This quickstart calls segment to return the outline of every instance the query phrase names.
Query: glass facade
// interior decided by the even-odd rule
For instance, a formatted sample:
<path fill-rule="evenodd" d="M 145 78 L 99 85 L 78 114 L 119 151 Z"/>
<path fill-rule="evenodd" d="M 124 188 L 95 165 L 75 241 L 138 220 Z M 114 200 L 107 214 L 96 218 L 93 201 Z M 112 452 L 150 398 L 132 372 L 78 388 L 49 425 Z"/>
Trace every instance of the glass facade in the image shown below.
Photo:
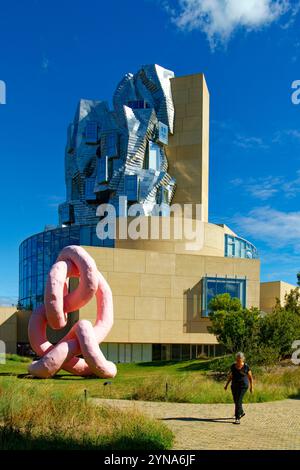
<path fill-rule="evenodd" d="M 243 307 L 247 306 L 246 305 L 246 279 L 228 278 L 207 277 L 203 279 L 202 300 L 202 316 L 207 317 L 209 313 L 209 303 L 215 296 L 220 294 L 229 293 L 231 297 L 235 297 L 239 299 Z"/>
<path fill-rule="evenodd" d="M 258 258 L 258 252 L 255 246 L 246 240 L 241 238 L 225 234 L 225 257 L 245 258 L 250 259 L 254 259 Z"/>
<path fill-rule="evenodd" d="M 98 142 L 98 123 L 95 121 L 88 121 L 86 125 L 86 142 L 89 143 L 94 144 Z"/>
<path fill-rule="evenodd" d="M 222 355 L 224 353 L 224 349 L 222 345 L 218 344 L 156 344 L 152 344 L 152 361 L 182 361 L 187 360 L 196 359 L 202 356 L 206 356 L 206 357 Z"/>
<path fill-rule="evenodd" d="M 148 156 L 147 161 L 146 166 L 147 164 L 147 169 L 152 169 L 156 171 L 159 171 L 160 163 L 160 146 L 154 142 L 150 141 L 149 142 L 149 148 L 147 158 Z"/>
<path fill-rule="evenodd" d="M 125 175 L 124 181 L 124 185 L 127 196 L 128 201 L 131 202 L 137 202 L 139 197 L 139 180 L 138 175 Z"/>
<path fill-rule="evenodd" d="M 130 100 L 132 101 L 128 101 L 127 106 L 133 109 L 143 109 L 148 108 L 151 106 L 144 100 Z"/>
<path fill-rule="evenodd" d="M 101 343 L 100 348 L 103 353 L 108 360 L 118 363 L 148 362 L 152 361 L 152 344 L 143 344 L 135 343 L 137 344 L 121 343 Z"/>
<path fill-rule="evenodd" d="M 25 309 L 32 309 L 43 303 L 44 289 L 48 274 L 59 253 L 65 246 L 72 245 L 100 246 L 113 247 L 115 241 L 110 239 L 100 240 L 96 234 L 96 225 L 73 225 L 66 227 L 62 227 L 36 234 L 23 241 L 19 249 L 19 304 Z"/>

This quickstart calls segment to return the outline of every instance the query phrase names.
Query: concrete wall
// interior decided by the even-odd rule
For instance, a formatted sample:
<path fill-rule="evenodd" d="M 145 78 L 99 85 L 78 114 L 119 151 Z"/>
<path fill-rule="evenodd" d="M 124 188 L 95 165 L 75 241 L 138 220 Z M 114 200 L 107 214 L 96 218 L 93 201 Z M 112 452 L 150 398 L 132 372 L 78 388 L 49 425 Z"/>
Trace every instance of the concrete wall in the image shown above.
<path fill-rule="evenodd" d="M 0 307 L 0 340 L 5 342 L 6 349 L 6 353 L 17 353 L 17 316 L 15 307 Z"/>
<path fill-rule="evenodd" d="M 169 170 L 170 175 L 176 178 L 177 187 L 174 198 L 172 202 L 181 204 L 186 203 L 202 204 L 203 214 L 202 220 L 208 221 L 208 188 L 209 166 L 209 94 L 203 74 L 194 74 L 171 79 L 171 84 L 173 100 L 175 109 L 175 118 L 174 135 L 169 137 L 169 144 L 166 149 L 169 165 Z"/>
<path fill-rule="evenodd" d="M 285 295 L 297 286 L 281 281 L 274 281 L 272 282 L 264 282 L 260 284 L 260 309 L 267 313 L 271 313 L 274 306 L 275 306 L 277 297 L 283 306 Z"/>
<path fill-rule="evenodd" d="M 193 232 L 199 233 L 199 237 L 200 243 L 196 246 L 185 236 L 184 227 L 184 223 L 187 220 L 182 217 L 141 217 L 141 224 L 145 223 L 148 228 L 148 239 L 141 239 L 133 240 L 129 238 L 120 240 L 119 235 L 121 232 L 119 227 L 120 223 L 127 224 L 126 233 L 128 233 L 128 227 L 133 219 L 129 217 L 121 223 L 118 219 L 116 225 L 116 236 L 115 247 L 118 248 L 140 250 L 179 254 L 199 255 L 224 257 L 225 249 L 225 234 L 236 235 L 225 225 L 220 225 L 189 219 Z M 169 225 L 170 235 L 169 239 L 163 239 L 162 229 L 164 225 Z M 154 239 L 151 235 L 152 226 L 159 226 L 160 230 L 158 239 Z M 176 223 L 182 228 L 182 239 L 175 239 L 176 229 Z"/>
<path fill-rule="evenodd" d="M 206 318 L 201 318 L 201 278 L 206 275 L 210 276 L 247 277 L 247 306 L 259 306 L 259 276 L 260 264 L 258 260 L 251 260 L 210 256 L 202 256 L 175 254 L 150 251 L 84 247 L 95 260 L 99 269 L 108 281 L 112 289 L 114 300 L 115 323 L 111 332 L 104 342 L 131 343 L 169 343 L 192 344 L 216 344 L 216 338 L 206 331 L 210 321 Z M 87 306 L 80 310 L 79 317 L 95 321 L 96 304 L 94 299 Z"/>

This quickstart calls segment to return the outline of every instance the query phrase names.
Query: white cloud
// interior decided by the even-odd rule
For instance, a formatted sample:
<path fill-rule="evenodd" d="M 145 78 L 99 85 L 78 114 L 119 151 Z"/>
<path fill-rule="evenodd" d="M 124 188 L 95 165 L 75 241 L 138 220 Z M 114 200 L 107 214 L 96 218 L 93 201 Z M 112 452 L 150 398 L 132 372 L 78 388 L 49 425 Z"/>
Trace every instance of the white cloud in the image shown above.
<path fill-rule="evenodd" d="M 267 206 L 254 209 L 244 216 L 236 215 L 233 219 L 234 223 L 241 229 L 241 233 L 244 233 L 248 236 L 252 237 L 253 240 L 259 240 L 264 242 L 270 246 L 276 248 L 283 247 L 287 248 L 288 247 L 293 248 L 295 252 L 300 253 L 300 212 L 284 212 Z"/>
<path fill-rule="evenodd" d="M 179 29 L 190 31 L 195 30 L 199 30 L 206 34 L 212 48 L 218 43 L 226 43 L 237 29 L 242 28 L 246 29 L 247 31 L 256 30 L 271 24 L 288 11 L 291 13 L 291 18 L 295 18 L 298 11 L 292 7 L 289 0 L 178 0 L 179 10 L 168 9 L 173 21 Z"/>
<path fill-rule="evenodd" d="M 268 199 L 277 194 L 282 186 L 282 179 L 278 177 L 273 177 L 269 176 L 264 178 L 252 178 L 244 179 L 238 178 L 230 181 L 231 184 L 235 186 L 239 186 L 253 197 L 257 199 L 263 200 L 263 201 Z"/>
<path fill-rule="evenodd" d="M 259 256 L 261 260 L 262 266 L 262 270 L 261 275 L 263 281 L 268 280 L 284 280 L 293 284 L 296 284 L 296 274 L 299 270 L 300 262 L 300 258 L 299 254 L 296 254 L 287 250 L 282 250 L 282 248 L 277 249 L 259 250 Z"/>
<path fill-rule="evenodd" d="M 238 134 L 233 142 L 236 145 L 242 148 L 247 149 L 259 148 L 266 149 L 268 148 L 268 144 L 267 146 L 260 137 L 249 136 L 249 137 L 241 135 Z"/>
<path fill-rule="evenodd" d="M 295 179 L 290 181 L 286 181 L 282 186 L 282 189 L 286 196 L 290 198 L 295 197 L 300 191 L 300 171 L 299 169 L 296 173 L 296 175 L 297 175 Z"/>
<path fill-rule="evenodd" d="M 266 200 L 270 198 L 275 195 L 278 191 L 279 190 L 271 187 L 260 187 L 259 185 L 255 185 L 251 187 L 249 187 L 249 191 L 252 195 L 254 197 L 261 200 Z"/>
<path fill-rule="evenodd" d="M 285 143 L 287 137 L 289 137 L 293 140 L 300 140 L 300 131 L 297 129 L 284 129 L 286 130 L 277 131 L 272 139 L 272 143 Z"/>
<path fill-rule="evenodd" d="M 287 135 L 292 137 L 296 139 L 300 139 L 300 131 L 295 129 L 289 129 L 291 130 L 287 130 L 286 133 Z"/>
<path fill-rule="evenodd" d="M 271 176 L 256 178 L 248 178 L 244 179 L 240 178 L 236 178 L 230 181 L 233 186 L 240 187 L 254 198 L 264 201 L 280 193 L 288 198 L 292 198 L 296 196 L 300 191 L 300 170 L 297 170 L 295 179 L 287 180 L 282 177 L 275 177 Z"/>
<path fill-rule="evenodd" d="M 218 137 L 222 139 L 222 141 L 230 142 L 232 144 L 246 150 L 257 149 L 269 149 L 270 145 L 265 139 L 259 136 L 247 135 L 245 133 L 240 127 L 240 123 L 235 122 L 231 120 L 226 120 L 222 121 L 216 120 L 212 120 L 211 124 L 212 126 L 212 131 L 214 134 L 214 138 L 215 142 Z"/>
<path fill-rule="evenodd" d="M 41 63 L 41 67 L 43 71 L 47 72 L 49 68 L 50 62 L 48 58 L 44 56 Z"/>
<path fill-rule="evenodd" d="M 262 136 L 254 135 L 248 135 L 238 122 L 230 120 L 212 120 L 211 123 L 212 132 L 214 133 L 214 139 L 218 138 L 224 142 L 229 142 L 236 146 L 246 149 L 270 149 L 273 144 L 277 144 L 286 145 L 287 142 L 295 144 L 300 144 L 300 130 L 296 128 L 288 128 L 276 131 L 271 134 Z"/>
<path fill-rule="evenodd" d="M 296 4 L 292 5 L 290 5 L 290 13 L 289 17 L 285 23 L 280 27 L 283 29 L 287 29 L 294 24 L 296 17 L 300 10 L 300 2 L 299 0 Z"/>

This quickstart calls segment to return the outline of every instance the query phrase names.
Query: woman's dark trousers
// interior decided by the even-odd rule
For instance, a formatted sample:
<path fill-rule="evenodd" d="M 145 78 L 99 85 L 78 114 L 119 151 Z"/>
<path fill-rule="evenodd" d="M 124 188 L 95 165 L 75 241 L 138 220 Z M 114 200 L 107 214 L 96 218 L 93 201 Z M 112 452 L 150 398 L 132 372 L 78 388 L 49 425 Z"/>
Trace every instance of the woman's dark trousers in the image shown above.
<path fill-rule="evenodd" d="M 236 419 L 240 419 L 244 412 L 242 404 L 244 396 L 248 388 L 249 387 L 245 384 L 232 384 L 231 387 L 233 398 L 235 405 L 235 415 Z"/>

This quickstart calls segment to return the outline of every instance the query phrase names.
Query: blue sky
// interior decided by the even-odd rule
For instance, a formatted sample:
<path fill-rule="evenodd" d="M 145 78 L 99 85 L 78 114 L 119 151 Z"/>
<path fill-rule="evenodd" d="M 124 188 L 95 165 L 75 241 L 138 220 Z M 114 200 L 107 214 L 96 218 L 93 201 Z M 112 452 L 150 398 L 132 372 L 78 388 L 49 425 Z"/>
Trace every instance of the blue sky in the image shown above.
<path fill-rule="evenodd" d="M 300 78 L 300 5 L 298 1 L 244 0 L 175 0 L 171 1 L 147 0 L 84 0 L 46 0 L 8 1 L 0 0 L 0 77 L 7 85 L 7 103 L 0 106 L 0 147 L 1 169 L 0 202 L 1 208 L 0 255 L 0 304 L 14 302 L 18 293 L 18 245 L 27 236 L 43 230 L 46 224 L 57 224 L 57 205 L 64 200 L 64 150 L 67 126 L 73 116 L 77 102 L 81 98 L 110 100 L 116 85 L 125 73 L 137 71 L 142 64 L 157 63 L 174 71 L 177 76 L 204 71 L 211 95 L 210 192 L 210 221 L 227 224 L 239 234 L 251 240 L 259 248 L 262 264 L 262 280 L 283 280 L 294 283 L 300 264 L 300 107 L 291 103 L 291 83 Z"/>

